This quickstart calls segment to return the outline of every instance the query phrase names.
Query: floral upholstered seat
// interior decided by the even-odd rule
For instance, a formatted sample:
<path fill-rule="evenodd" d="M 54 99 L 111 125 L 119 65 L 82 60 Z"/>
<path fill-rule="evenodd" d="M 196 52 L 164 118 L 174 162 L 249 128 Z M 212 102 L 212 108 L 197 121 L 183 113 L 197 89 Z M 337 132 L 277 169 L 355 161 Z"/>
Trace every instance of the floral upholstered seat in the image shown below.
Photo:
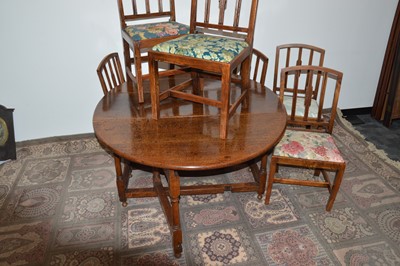
<path fill-rule="evenodd" d="M 274 150 L 274 156 L 279 156 L 303 159 L 307 159 L 324 161 L 337 162 L 344 162 L 344 161 L 332 137 L 329 133 L 320 133 L 303 131 L 291 130 L 286 130 L 285 134 Z"/>
<path fill-rule="evenodd" d="M 188 34 L 190 29 L 189 26 L 177 22 L 171 21 L 169 22 L 164 22 L 152 23 L 136 25 L 131 25 L 125 28 L 125 30 L 131 38 L 135 41 L 139 41 L 147 39 L 161 38 L 164 37 L 180 35 L 184 34 Z"/>
<path fill-rule="evenodd" d="M 188 56 L 190 57 L 228 63 L 232 61 L 244 48 L 248 47 L 248 42 L 226 38 L 201 34 L 191 34 L 158 44 L 151 49 L 154 51 L 163 52 L 178 55 Z"/>
<path fill-rule="evenodd" d="M 332 136 L 334 124 L 334 120 L 337 115 L 337 109 L 343 74 L 336 70 L 320 66 L 310 65 L 296 65 L 298 66 L 286 67 L 281 70 L 281 84 L 279 92 L 281 103 L 284 104 L 282 96 L 287 96 L 284 94 L 292 93 L 293 98 L 288 102 L 291 103 L 294 98 L 300 98 L 300 102 L 295 103 L 298 108 L 304 107 L 304 100 L 303 90 L 299 89 L 293 89 L 299 80 L 306 80 L 306 86 L 305 91 L 318 93 L 318 103 L 314 102 L 317 107 L 317 111 L 311 110 L 304 116 L 298 114 L 300 110 L 296 110 L 296 115 L 286 117 L 288 126 L 282 138 L 275 147 L 270 162 L 270 168 L 266 192 L 265 204 L 269 204 L 271 197 L 273 184 L 275 183 L 306 186 L 310 187 L 327 188 L 330 195 L 325 208 L 327 211 L 331 211 L 342 181 L 343 180 L 346 164 L 337 147 Z M 279 170 L 281 166 L 314 170 L 300 175 L 295 175 L 287 174 Z M 333 97 L 324 97 L 327 95 L 333 95 Z M 318 87 L 318 91 L 313 90 Z M 288 107 L 287 112 L 291 112 Z M 315 118 L 311 116 L 315 114 Z"/>
<path fill-rule="evenodd" d="M 295 116 L 297 116 L 301 117 L 305 116 L 305 106 L 304 104 L 305 98 L 301 97 L 297 97 L 296 102 L 296 109 Z M 317 100 L 311 99 L 311 104 L 309 108 L 308 118 L 317 118 L 318 116 L 318 105 L 316 101 Z M 293 97 L 284 95 L 284 104 L 288 115 L 291 115 Z"/>

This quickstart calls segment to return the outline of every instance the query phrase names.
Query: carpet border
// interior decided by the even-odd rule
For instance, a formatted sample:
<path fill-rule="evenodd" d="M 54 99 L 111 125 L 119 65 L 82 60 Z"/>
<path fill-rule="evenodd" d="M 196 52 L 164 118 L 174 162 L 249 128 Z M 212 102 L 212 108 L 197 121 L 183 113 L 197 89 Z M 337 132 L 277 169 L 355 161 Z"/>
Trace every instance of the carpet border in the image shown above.
<path fill-rule="evenodd" d="M 54 136 L 50 137 L 42 138 L 27 140 L 16 142 L 17 148 L 20 148 L 25 146 L 29 146 L 46 143 L 51 142 L 59 141 L 63 141 L 74 140 L 84 138 L 92 138 L 90 137 L 96 138 L 94 133 L 92 132 L 90 133 L 84 133 L 69 135 Z"/>

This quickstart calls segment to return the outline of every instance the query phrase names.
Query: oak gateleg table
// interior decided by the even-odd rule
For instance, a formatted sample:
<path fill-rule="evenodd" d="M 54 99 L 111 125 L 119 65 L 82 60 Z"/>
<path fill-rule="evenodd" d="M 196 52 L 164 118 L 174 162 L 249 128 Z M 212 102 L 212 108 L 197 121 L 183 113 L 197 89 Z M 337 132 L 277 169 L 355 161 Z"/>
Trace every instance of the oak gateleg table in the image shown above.
<path fill-rule="evenodd" d="M 178 99 L 168 98 L 160 103 L 160 120 L 152 120 L 150 95 L 145 93 L 145 102 L 139 105 L 137 94 L 130 83 L 124 83 L 107 94 L 100 100 L 94 112 L 93 119 L 94 132 L 100 144 L 113 155 L 116 163 L 117 184 L 120 200 L 123 206 L 127 206 L 127 198 L 148 197 L 158 197 L 171 232 L 174 255 L 180 258 L 182 250 L 182 233 L 179 212 L 179 203 L 180 195 L 208 194 L 222 193 L 226 191 L 237 192 L 256 192 L 260 200 L 265 190 L 267 159 L 268 154 L 281 138 L 286 127 L 286 111 L 275 94 L 270 90 L 251 80 L 251 87 L 246 110 L 240 106 L 229 120 L 228 133 L 226 140 L 219 137 L 219 117 L 217 108 Z M 180 184 L 180 173 L 196 173 L 223 169 L 227 171 L 238 165 L 248 165 L 254 177 L 254 182 L 227 184 L 200 185 L 184 186 Z M 153 173 L 153 188 L 128 188 L 128 181 L 135 165 L 147 166 Z M 208 97 L 218 97 L 220 81 L 208 79 L 204 81 L 203 93 Z M 240 95 L 240 88 L 233 84 L 231 98 Z M 171 78 L 161 80 L 160 88 L 171 85 Z M 186 76 L 178 76 L 172 82 L 185 80 Z M 161 181 L 164 175 L 169 185 L 164 186 Z"/>

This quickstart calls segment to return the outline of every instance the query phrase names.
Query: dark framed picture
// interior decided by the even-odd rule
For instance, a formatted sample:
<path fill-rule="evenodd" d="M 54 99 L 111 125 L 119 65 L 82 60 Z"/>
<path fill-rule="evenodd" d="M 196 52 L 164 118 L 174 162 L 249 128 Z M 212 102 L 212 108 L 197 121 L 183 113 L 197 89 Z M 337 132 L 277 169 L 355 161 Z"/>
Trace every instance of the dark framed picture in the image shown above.
<path fill-rule="evenodd" d="M 16 147 L 14 131 L 13 118 L 13 113 L 14 109 L 9 109 L 1 105 L 0 106 L 0 161 L 11 159 L 16 159 Z"/>

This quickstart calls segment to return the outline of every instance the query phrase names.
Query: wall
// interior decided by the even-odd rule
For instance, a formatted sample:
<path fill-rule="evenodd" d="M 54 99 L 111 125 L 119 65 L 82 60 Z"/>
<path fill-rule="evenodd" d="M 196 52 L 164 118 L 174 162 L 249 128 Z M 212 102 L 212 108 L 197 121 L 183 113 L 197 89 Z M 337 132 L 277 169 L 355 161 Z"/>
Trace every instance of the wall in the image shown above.
<path fill-rule="evenodd" d="M 95 70 L 103 56 L 113 51 L 119 52 L 122 59 L 122 43 L 120 35 L 116 0 L 37 0 L 33 1 L 17 0 L 1 0 L 0 6 L 0 104 L 10 108 L 15 108 L 14 115 L 15 132 L 17 141 L 55 136 L 92 132 L 92 113 L 102 94 Z M 270 58 L 269 72 L 267 85 L 271 86 L 275 48 L 278 44 L 294 42 L 304 42 L 325 48 L 327 52 L 325 61 L 325 65 L 345 72 L 339 107 L 343 109 L 372 106 L 387 41 L 397 2 L 393 0 L 378 1 L 374 0 L 339 0 L 335 1 L 307 0 L 302 1 L 284 0 L 260 0 L 255 39 L 255 46 Z M 190 0 L 177 0 L 177 19 L 188 24 Z"/>

